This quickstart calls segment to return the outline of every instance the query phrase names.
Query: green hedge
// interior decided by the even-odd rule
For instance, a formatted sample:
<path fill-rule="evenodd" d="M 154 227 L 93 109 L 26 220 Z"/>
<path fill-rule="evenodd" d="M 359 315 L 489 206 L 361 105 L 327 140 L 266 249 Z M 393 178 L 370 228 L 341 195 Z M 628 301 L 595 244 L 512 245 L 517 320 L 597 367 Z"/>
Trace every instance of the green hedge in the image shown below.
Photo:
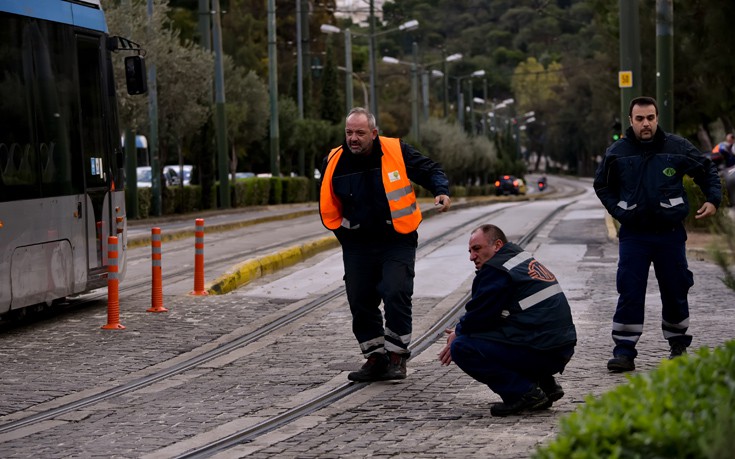
<path fill-rule="evenodd" d="M 722 223 L 722 219 L 728 219 L 727 210 L 729 203 L 727 192 L 723 184 L 722 190 L 723 196 L 722 202 L 715 217 L 700 219 L 695 218 L 696 212 L 702 205 L 705 201 L 705 197 L 701 190 L 690 177 L 685 176 L 683 181 L 689 202 L 690 207 L 688 216 L 685 221 L 685 227 L 692 229 L 705 229 L 710 228 L 713 224 Z"/>
<path fill-rule="evenodd" d="M 654 371 L 630 376 L 627 383 L 596 398 L 588 395 L 585 405 L 560 420 L 560 433 L 551 443 L 538 449 L 534 457 L 545 458 L 732 458 L 735 447 L 735 340 L 713 350 L 703 348 L 688 356 L 665 361 Z"/>

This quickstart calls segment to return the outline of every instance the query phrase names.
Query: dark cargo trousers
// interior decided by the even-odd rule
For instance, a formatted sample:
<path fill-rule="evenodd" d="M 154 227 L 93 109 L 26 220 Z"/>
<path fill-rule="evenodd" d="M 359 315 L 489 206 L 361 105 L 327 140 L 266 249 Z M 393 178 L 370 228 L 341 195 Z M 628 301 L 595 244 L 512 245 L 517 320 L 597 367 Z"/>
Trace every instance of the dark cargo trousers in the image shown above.
<path fill-rule="evenodd" d="M 398 353 L 408 353 L 412 329 L 412 301 L 416 247 L 416 241 L 412 238 L 362 244 L 343 244 L 344 278 L 347 296 L 352 316 L 352 329 L 364 356 L 388 351 Z M 382 300 L 385 313 L 385 322 L 379 306 Z"/>
<path fill-rule="evenodd" d="M 542 351 L 493 341 L 467 335 L 457 335 L 451 345 L 451 356 L 455 364 L 471 377 L 480 382 L 485 384 L 502 398 L 505 403 L 513 403 L 537 386 L 542 379 L 562 372 L 574 353 L 574 345 L 554 350 Z"/>
<path fill-rule="evenodd" d="M 662 327 L 664 338 L 668 340 L 670 345 L 679 344 L 688 347 L 691 343 L 692 337 L 686 334 L 689 323 L 688 291 L 693 284 L 693 274 L 688 268 L 685 249 L 686 232 L 682 224 L 668 231 L 654 232 L 642 232 L 630 230 L 624 224 L 619 231 L 619 258 L 617 276 L 618 305 L 613 318 L 612 338 L 615 344 L 614 355 L 623 355 L 633 358 L 637 356 L 636 345 L 643 331 L 646 292 L 650 266 L 652 264 L 658 282 L 662 304 Z"/>

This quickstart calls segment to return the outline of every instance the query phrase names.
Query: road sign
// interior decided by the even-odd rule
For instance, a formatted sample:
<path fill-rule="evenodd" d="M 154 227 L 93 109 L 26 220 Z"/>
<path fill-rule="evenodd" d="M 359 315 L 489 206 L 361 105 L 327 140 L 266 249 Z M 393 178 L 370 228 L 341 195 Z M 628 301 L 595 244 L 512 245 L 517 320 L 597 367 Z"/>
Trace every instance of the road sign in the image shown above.
<path fill-rule="evenodd" d="M 633 76 L 632 71 L 620 71 L 619 74 L 619 87 L 622 88 L 631 88 L 633 85 Z"/>

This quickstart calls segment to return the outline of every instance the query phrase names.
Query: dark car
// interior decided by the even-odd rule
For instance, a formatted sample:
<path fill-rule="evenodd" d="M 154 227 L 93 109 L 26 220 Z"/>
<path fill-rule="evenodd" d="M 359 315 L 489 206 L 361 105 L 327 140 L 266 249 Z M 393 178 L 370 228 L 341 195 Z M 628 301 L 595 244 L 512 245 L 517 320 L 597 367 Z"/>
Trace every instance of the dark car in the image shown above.
<path fill-rule="evenodd" d="M 503 175 L 498 178 L 495 183 L 495 192 L 497 196 L 504 195 L 514 195 L 525 194 L 525 185 L 522 180 L 515 177 L 511 175 Z"/>

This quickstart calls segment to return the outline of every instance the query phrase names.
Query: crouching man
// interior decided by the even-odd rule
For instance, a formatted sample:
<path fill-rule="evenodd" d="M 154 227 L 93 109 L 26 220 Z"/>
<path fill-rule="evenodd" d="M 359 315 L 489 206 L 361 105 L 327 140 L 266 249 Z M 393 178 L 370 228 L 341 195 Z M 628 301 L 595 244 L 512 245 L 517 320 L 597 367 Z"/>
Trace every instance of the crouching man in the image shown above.
<path fill-rule="evenodd" d="M 562 372 L 574 353 L 576 334 L 568 302 L 553 273 L 517 245 L 509 242 L 501 229 L 487 223 L 471 232 L 469 244 L 470 259 L 475 265 L 477 271 L 472 287 L 472 296 L 466 307 L 466 311 L 454 330 L 447 329 L 447 343 L 439 355 L 440 364 L 448 365 L 453 361 L 470 376 L 487 386 L 504 400 L 490 408 L 492 416 L 506 416 L 528 411 L 547 409 L 565 394 L 553 375 Z"/>

